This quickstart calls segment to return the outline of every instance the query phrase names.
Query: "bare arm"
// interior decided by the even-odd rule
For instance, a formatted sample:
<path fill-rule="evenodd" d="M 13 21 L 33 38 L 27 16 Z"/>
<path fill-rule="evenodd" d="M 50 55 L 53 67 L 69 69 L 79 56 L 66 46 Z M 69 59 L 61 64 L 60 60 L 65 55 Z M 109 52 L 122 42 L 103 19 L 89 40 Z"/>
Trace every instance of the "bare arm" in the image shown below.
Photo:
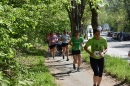
<path fill-rule="evenodd" d="M 84 50 L 88 53 L 89 53 L 92 58 L 94 55 L 94 54 L 87 49 L 89 48 L 85 46 L 84 45 Z"/>
<path fill-rule="evenodd" d="M 109 47 L 105 47 L 105 50 L 102 52 L 105 54 L 107 52 L 108 48 Z"/>
<path fill-rule="evenodd" d="M 105 50 L 100 53 L 100 56 L 103 57 L 105 56 L 103 55 L 107 52 L 108 48 L 106 46 Z"/>
<path fill-rule="evenodd" d="M 73 46 L 72 41 L 70 39 L 69 43 L 72 47 Z"/>

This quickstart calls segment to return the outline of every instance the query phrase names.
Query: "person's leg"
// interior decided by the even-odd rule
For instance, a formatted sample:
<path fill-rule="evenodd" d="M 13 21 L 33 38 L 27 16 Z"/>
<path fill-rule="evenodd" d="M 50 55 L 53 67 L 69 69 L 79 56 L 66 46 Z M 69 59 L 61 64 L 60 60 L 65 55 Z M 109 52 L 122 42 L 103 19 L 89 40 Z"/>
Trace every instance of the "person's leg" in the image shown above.
<path fill-rule="evenodd" d="M 50 52 L 52 56 L 53 53 L 53 49 L 52 45 L 48 46 L 50 47 Z"/>
<path fill-rule="evenodd" d="M 100 86 L 101 80 L 102 82 L 102 77 L 104 66 L 104 58 L 101 59 L 97 62 L 99 67 L 99 76 L 98 80 L 97 85 Z"/>
<path fill-rule="evenodd" d="M 60 46 L 61 45 L 57 44 L 57 48 L 56 46 L 58 52 L 58 56 L 60 53 Z"/>
<path fill-rule="evenodd" d="M 64 47 L 62 47 L 62 51 L 63 59 L 65 58 L 65 54 L 66 48 Z"/>
<path fill-rule="evenodd" d="M 78 72 L 81 64 L 81 54 L 78 54 L 78 58 L 77 56 L 78 60 L 78 66 L 77 70 Z"/>
<path fill-rule="evenodd" d="M 90 61 L 91 67 L 94 73 L 93 80 L 94 85 L 96 85 L 98 81 L 99 75 L 98 67 L 97 60 L 91 57 L 90 56 Z"/>
<path fill-rule="evenodd" d="M 98 82 L 99 76 L 95 76 L 94 74 L 93 79 L 94 86 L 96 86 L 97 82 Z"/>
<path fill-rule="evenodd" d="M 68 59 L 69 55 L 69 51 L 68 44 L 66 46 L 66 51 L 67 61 L 69 61 L 69 57 Z"/>
<path fill-rule="evenodd" d="M 53 51 L 53 59 L 55 57 L 56 53 L 56 46 L 54 44 Z"/>
<path fill-rule="evenodd" d="M 75 64 L 77 64 L 77 56 L 75 55 L 73 55 L 73 61 L 74 59 L 73 64 L 73 69 L 77 69 L 76 68 Z"/>
<path fill-rule="evenodd" d="M 66 52 L 65 48 L 66 49 L 65 47 L 65 43 L 62 43 L 62 50 L 63 60 L 65 56 L 65 50 Z"/>
<path fill-rule="evenodd" d="M 62 53 L 62 45 L 59 45 L 59 55 L 63 54 Z"/>

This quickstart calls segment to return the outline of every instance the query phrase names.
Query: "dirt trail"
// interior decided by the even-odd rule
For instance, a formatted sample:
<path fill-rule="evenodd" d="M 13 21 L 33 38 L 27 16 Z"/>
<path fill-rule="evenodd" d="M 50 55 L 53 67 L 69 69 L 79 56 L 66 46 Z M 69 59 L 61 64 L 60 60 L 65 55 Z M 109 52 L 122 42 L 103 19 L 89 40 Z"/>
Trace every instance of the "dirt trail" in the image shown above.
<path fill-rule="evenodd" d="M 70 61 L 66 61 L 66 59 L 63 60 L 61 56 L 56 56 L 54 60 L 52 57 L 46 58 L 45 63 L 45 64 L 49 69 L 51 73 L 55 78 L 56 82 L 60 85 L 58 86 L 93 86 L 93 73 L 91 69 L 89 64 L 85 62 L 82 62 L 81 68 L 80 72 L 74 71 L 72 67 L 72 63 L 73 61 L 71 56 L 69 57 L 70 59 Z M 106 76 L 104 72 L 103 79 L 101 85 L 102 86 L 130 86 L 125 84 L 125 83 L 117 81 L 116 79 L 109 77 L 111 76 Z"/>

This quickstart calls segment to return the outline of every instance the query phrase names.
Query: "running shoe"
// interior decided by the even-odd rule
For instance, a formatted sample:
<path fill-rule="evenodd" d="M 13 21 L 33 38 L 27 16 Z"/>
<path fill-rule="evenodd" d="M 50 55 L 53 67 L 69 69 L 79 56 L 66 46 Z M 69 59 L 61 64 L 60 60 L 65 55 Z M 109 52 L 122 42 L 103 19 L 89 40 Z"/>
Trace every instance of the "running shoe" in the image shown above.
<path fill-rule="evenodd" d="M 65 56 L 63 54 L 63 60 Z"/>
<path fill-rule="evenodd" d="M 66 61 L 69 61 L 68 57 Z"/>
<path fill-rule="evenodd" d="M 53 54 L 53 58 L 54 60 L 54 56 Z"/>
<path fill-rule="evenodd" d="M 81 69 L 77 68 L 77 72 L 80 72 L 80 70 Z"/>
<path fill-rule="evenodd" d="M 75 71 L 76 67 L 75 64 L 73 64 L 73 68 Z"/>

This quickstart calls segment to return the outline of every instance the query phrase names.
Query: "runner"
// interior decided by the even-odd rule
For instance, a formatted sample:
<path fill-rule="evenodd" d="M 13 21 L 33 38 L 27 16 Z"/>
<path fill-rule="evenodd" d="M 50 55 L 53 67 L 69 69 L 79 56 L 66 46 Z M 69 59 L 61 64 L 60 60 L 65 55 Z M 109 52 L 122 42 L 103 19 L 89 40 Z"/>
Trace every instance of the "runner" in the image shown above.
<path fill-rule="evenodd" d="M 77 31 L 75 32 L 75 36 L 70 39 L 72 40 L 68 43 L 72 46 L 72 53 L 74 61 L 73 62 L 73 68 L 76 69 L 76 68 L 75 64 L 77 63 L 78 60 L 78 65 L 77 70 L 78 72 L 81 64 L 81 47 L 84 43 L 83 44 L 83 39 L 84 38 L 80 37 L 80 33 L 81 32 Z"/>
<path fill-rule="evenodd" d="M 104 55 L 107 51 L 107 47 L 108 47 L 106 39 L 102 37 L 100 37 L 100 30 L 95 29 L 94 32 L 94 37 L 93 37 L 90 39 L 89 39 L 84 48 L 86 52 L 90 54 L 90 63 L 94 73 L 93 80 L 94 85 L 92 86 L 100 86 L 100 85 L 102 78 L 103 71 L 104 67 Z M 88 47 L 91 46 L 91 51 L 89 51 Z"/>
<path fill-rule="evenodd" d="M 70 40 L 70 36 L 68 35 L 66 30 L 64 30 L 62 37 L 61 41 L 62 39 L 62 48 L 63 60 L 65 56 L 65 53 L 67 57 L 67 61 L 69 61 L 69 57 L 68 59 L 69 53 L 68 44 Z"/>
<path fill-rule="evenodd" d="M 60 56 L 62 53 L 62 45 L 61 36 L 59 32 L 57 34 L 58 39 L 57 44 L 57 49 Z"/>
<path fill-rule="evenodd" d="M 54 59 L 56 51 L 56 45 L 57 39 L 58 41 L 56 34 L 55 36 L 53 31 L 52 33 L 51 31 L 49 39 L 49 44 L 50 52 L 52 55 L 53 59 Z"/>

